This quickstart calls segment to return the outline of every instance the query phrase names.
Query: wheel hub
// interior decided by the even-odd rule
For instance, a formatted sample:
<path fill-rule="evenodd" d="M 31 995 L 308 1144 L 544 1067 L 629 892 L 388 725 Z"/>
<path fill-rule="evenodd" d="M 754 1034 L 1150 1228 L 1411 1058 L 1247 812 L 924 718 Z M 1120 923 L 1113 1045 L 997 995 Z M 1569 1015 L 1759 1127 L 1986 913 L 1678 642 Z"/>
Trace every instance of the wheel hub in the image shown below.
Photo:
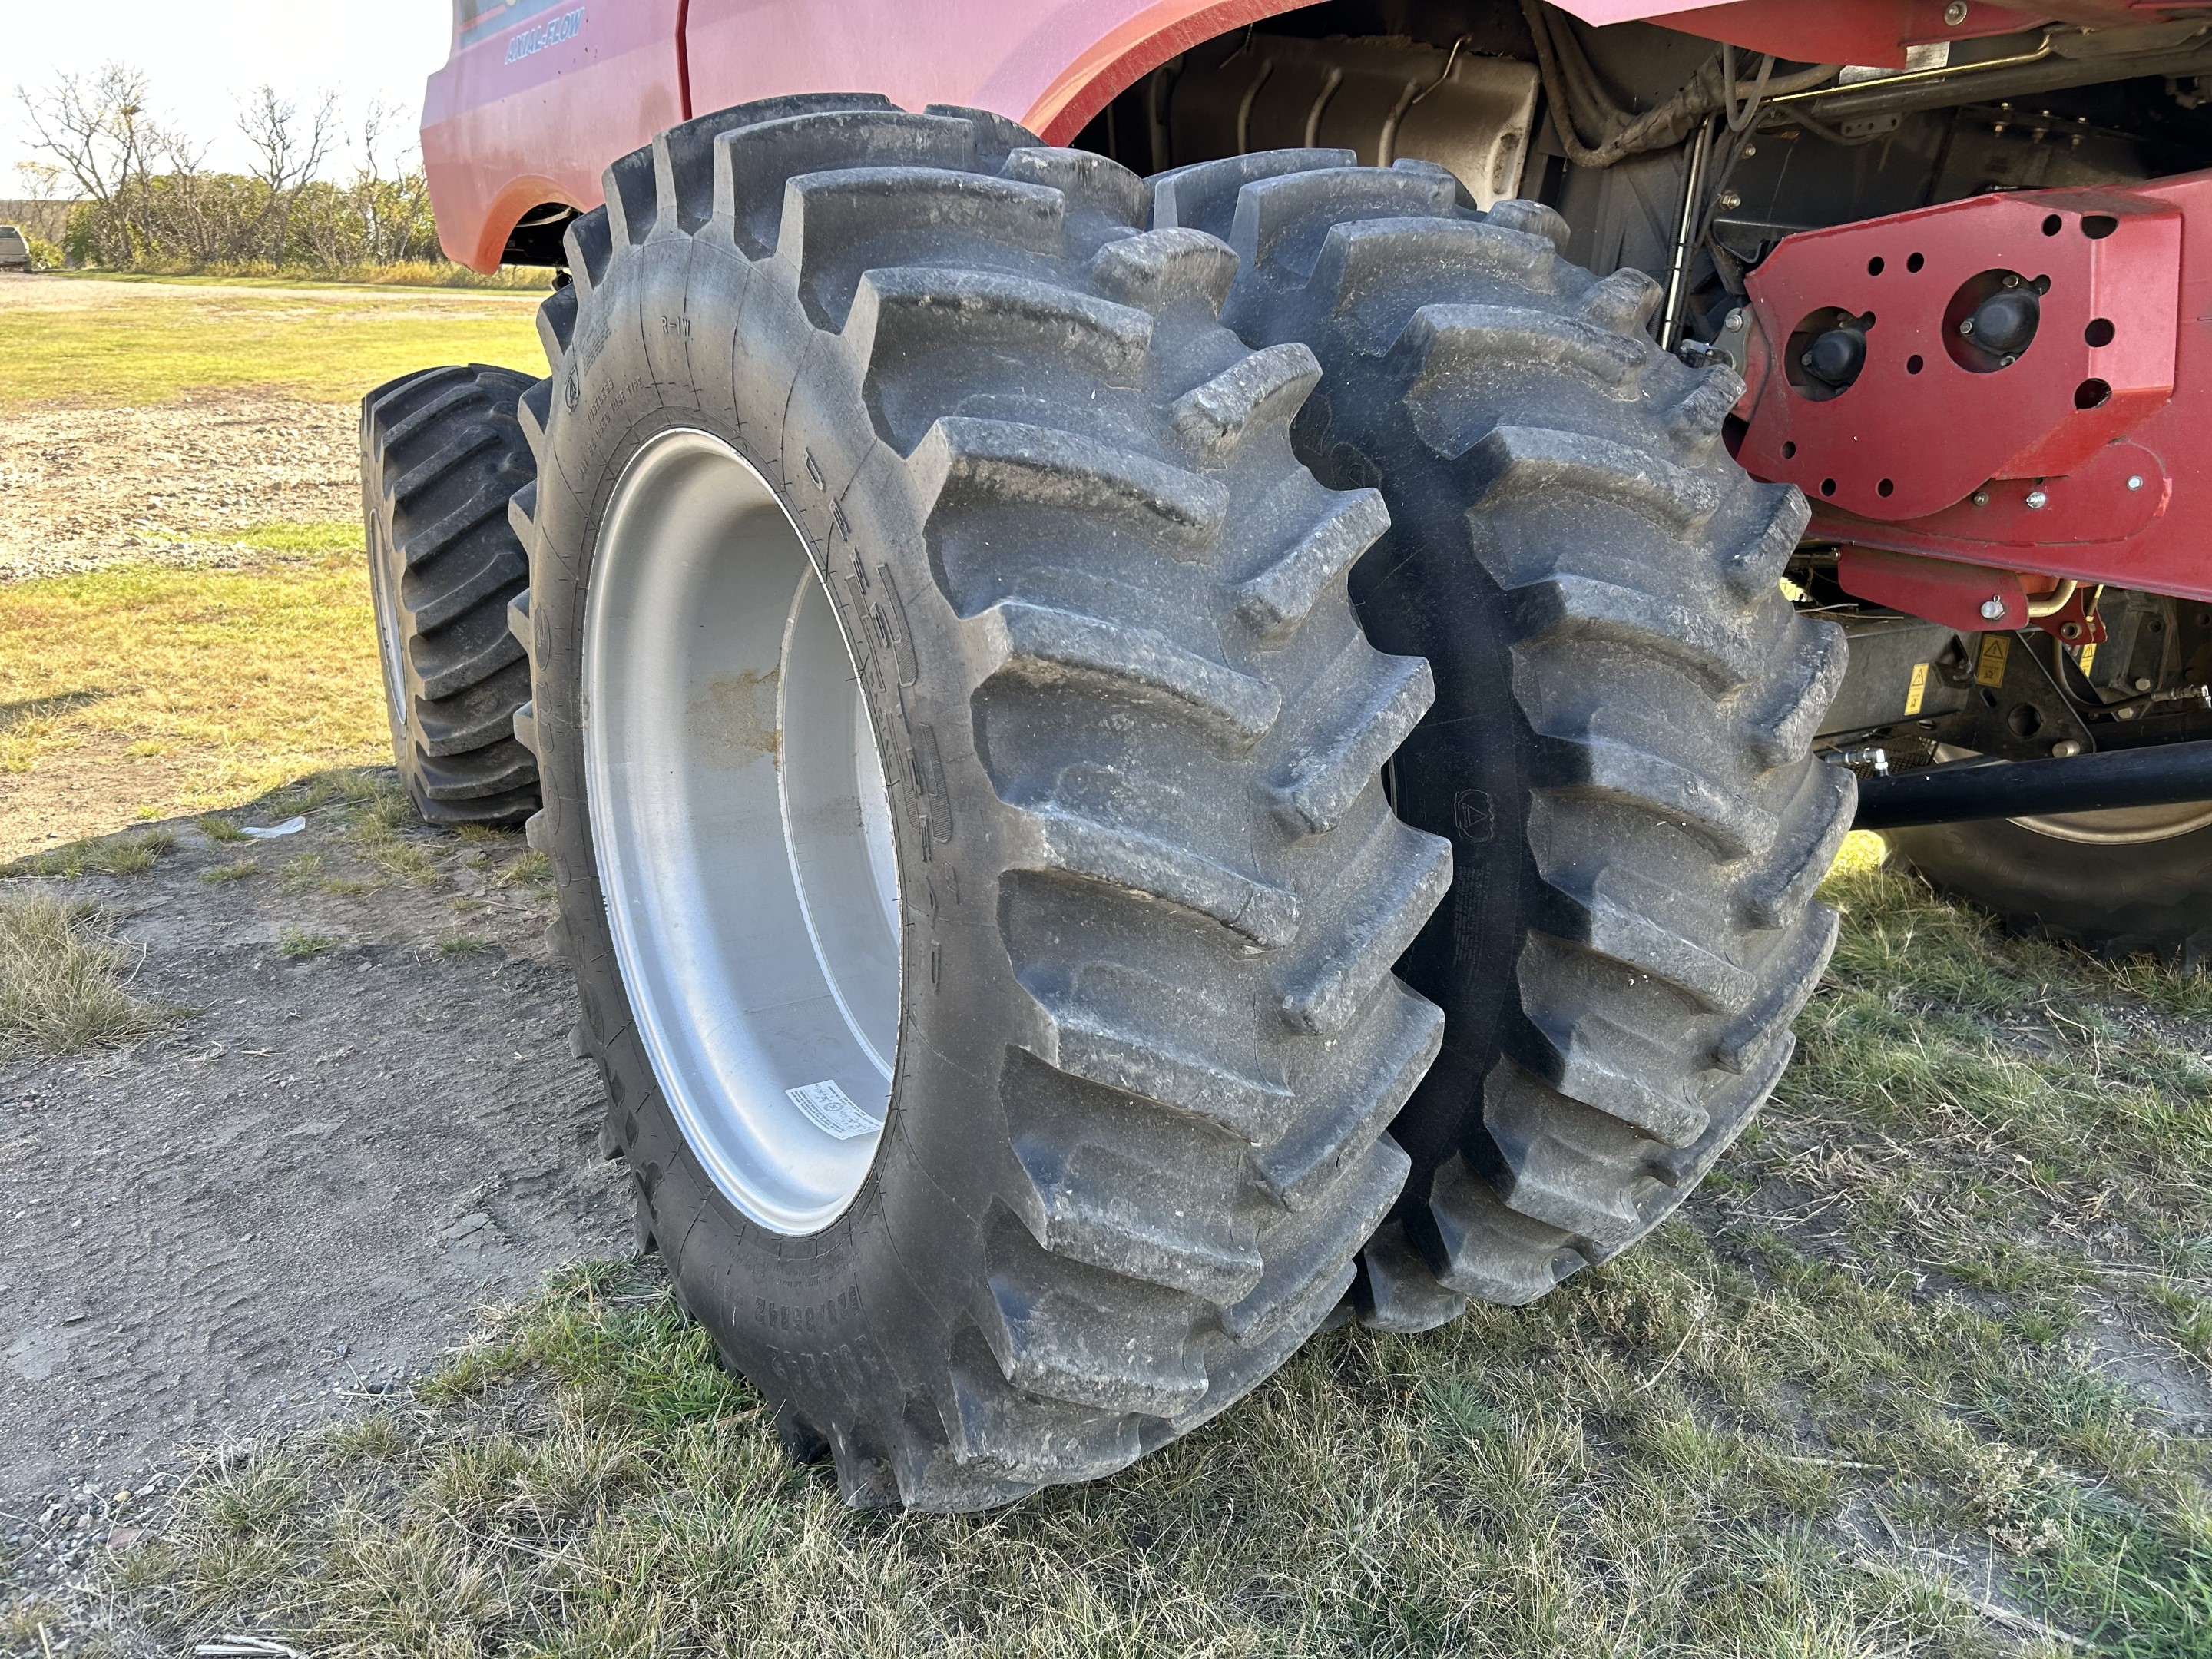
<path fill-rule="evenodd" d="M 787 1236 L 817 1232 L 851 1204 L 871 1167 L 888 1107 L 900 1024 L 900 906 L 896 858 L 884 777 L 854 658 L 800 534 L 766 480 L 726 444 L 706 433 L 684 429 L 658 435 L 625 468 L 599 535 L 586 604 L 582 659 L 586 782 L 597 866 L 623 981 L 657 1080 L 695 1153 L 725 1195 L 754 1221 Z"/>

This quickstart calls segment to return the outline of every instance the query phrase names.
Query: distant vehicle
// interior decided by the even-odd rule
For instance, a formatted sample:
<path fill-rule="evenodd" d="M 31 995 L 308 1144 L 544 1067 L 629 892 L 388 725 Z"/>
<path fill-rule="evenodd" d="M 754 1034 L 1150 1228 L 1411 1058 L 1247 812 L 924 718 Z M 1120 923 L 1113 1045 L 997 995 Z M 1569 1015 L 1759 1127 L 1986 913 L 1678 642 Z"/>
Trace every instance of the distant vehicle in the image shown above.
<path fill-rule="evenodd" d="M 0 224 L 0 270 L 13 270 L 27 271 L 30 269 L 30 252 L 27 240 L 20 228 L 13 225 Z"/>

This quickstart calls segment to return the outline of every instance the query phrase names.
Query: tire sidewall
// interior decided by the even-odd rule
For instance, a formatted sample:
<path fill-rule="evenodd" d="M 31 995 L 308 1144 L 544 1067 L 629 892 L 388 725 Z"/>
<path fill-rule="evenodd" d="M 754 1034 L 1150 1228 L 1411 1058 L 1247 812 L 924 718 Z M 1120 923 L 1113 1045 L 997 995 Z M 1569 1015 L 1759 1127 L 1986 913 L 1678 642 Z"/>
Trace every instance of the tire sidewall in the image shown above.
<path fill-rule="evenodd" d="M 392 741 L 395 768 L 410 787 L 416 785 L 413 744 L 400 711 L 403 705 L 411 705 L 414 693 L 398 620 L 404 564 L 398 552 L 388 506 L 375 486 L 379 470 L 365 431 L 363 448 L 363 487 L 366 550 L 380 666 L 382 700 Z"/>
<path fill-rule="evenodd" d="M 1996 913 L 2016 929 L 2071 940 L 2112 954 L 2153 953 L 2193 967 L 2212 961 L 2212 827 L 2154 842 L 2114 844 L 2072 842 L 2001 818 L 1885 831 L 1890 848 L 1938 889 Z"/>
<path fill-rule="evenodd" d="M 918 1363 L 942 1366 L 953 1327 L 978 1314 L 992 1199 L 1012 1164 L 997 1091 L 999 1066 L 1024 1008 L 992 915 L 993 795 L 969 735 L 957 621 L 931 580 L 920 507 L 896 457 L 878 444 L 852 374 L 773 271 L 699 239 L 672 235 L 617 251 L 601 283 L 580 301 L 574 339 L 556 374 L 536 516 L 538 544 L 532 591 L 536 708 L 550 853 L 585 1017 L 604 1066 L 617 1131 L 684 1304 L 718 1338 L 732 1365 L 811 1415 L 878 1422 L 912 1388 L 941 1382 L 902 1372 Z M 801 532 L 859 663 L 890 796 L 902 905 L 901 1034 L 887 1119 L 875 1164 L 845 1213 L 813 1236 L 790 1237 L 755 1224 L 715 1186 L 689 1148 L 654 1077 L 625 994 L 595 863 L 584 767 L 582 640 L 599 528 L 627 465 L 653 438 L 687 428 L 725 441 L 770 483 Z M 854 608 L 881 594 L 888 566 L 902 603 Z"/>

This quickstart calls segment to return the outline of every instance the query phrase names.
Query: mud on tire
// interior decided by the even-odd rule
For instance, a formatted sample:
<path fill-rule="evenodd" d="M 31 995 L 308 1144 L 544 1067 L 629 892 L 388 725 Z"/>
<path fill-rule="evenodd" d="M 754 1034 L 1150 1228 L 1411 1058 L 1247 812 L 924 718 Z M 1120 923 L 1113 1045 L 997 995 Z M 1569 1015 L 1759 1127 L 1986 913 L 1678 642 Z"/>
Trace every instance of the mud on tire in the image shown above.
<path fill-rule="evenodd" d="M 1445 890 L 1449 849 L 1390 814 L 1377 778 L 1404 709 L 1427 703 L 1426 669 L 1371 649 L 1352 619 L 1345 572 L 1384 522 L 1373 493 L 1324 490 L 1292 458 L 1287 427 L 1318 374 L 1309 351 L 1249 352 L 1215 318 L 1236 262 L 1215 238 L 1184 229 L 1144 234 L 1145 185 L 1103 157 L 1049 149 L 1000 117 L 854 97 L 781 99 L 692 120 L 609 170 L 606 203 L 568 232 L 574 283 L 542 308 L 553 374 L 522 399 L 538 477 L 514 502 L 533 577 L 514 622 L 532 652 L 534 698 L 516 720 L 543 767 L 547 799 L 530 835 L 550 856 L 585 1016 L 578 1040 L 605 1074 L 610 1127 L 684 1304 L 771 1399 L 793 1449 L 830 1454 L 850 1502 L 966 1510 L 1111 1471 L 1218 1413 L 1273 1370 L 1342 1300 L 1358 1245 L 1397 1197 L 1407 1161 L 1382 1129 L 1435 1052 L 1441 1017 L 1389 972 Z M 812 1231 L 778 1232 L 741 1208 L 687 1140 L 647 1051 L 606 915 L 579 686 L 601 525 L 631 459 L 679 428 L 725 447 L 773 486 L 836 611 L 886 776 L 897 865 L 902 1005 L 881 1147 L 846 1208 Z"/>
<path fill-rule="evenodd" d="M 1392 1127 L 1414 1163 L 1405 1197 L 1364 1255 L 1357 1300 L 1366 1323 L 1403 1331 L 1438 1324 L 1474 1299 L 1522 1304 L 1633 1242 L 1674 1209 L 1765 1100 L 1793 1052 L 1790 1024 L 1825 969 L 1837 922 L 1812 896 L 1851 819 L 1856 783 L 1807 752 L 1845 661 L 1838 629 L 1794 614 L 1778 583 L 1808 516 L 1797 491 L 1747 479 L 1719 441 L 1741 383 L 1727 369 L 1691 370 L 1656 349 L 1644 331 L 1658 291 L 1639 271 L 1597 279 L 1559 257 L 1566 226 L 1550 208 L 1515 201 L 1479 214 L 1449 173 L 1427 162 L 1359 169 L 1349 151 L 1276 152 L 1194 166 L 1155 179 L 1155 224 L 1199 227 L 1231 240 L 1241 265 L 1223 319 L 1255 348 L 1310 347 L 1325 374 L 1292 429 L 1296 450 L 1333 487 L 1379 486 L 1393 523 L 1352 576 L 1360 618 L 1380 648 L 1431 659 L 1438 700 L 1391 765 L 1398 811 L 1453 842 L 1453 893 L 1400 968 L 1448 1016 L 1443 1055 Z"/>
<path fill-rule="evenodd" d="M 513 736 L 513 713 L 529 697 L 528 665 L 507 626 L 507 604 L 527 582 L 527 560 L 507 519 L 507 500 L 532 475 L 533 463 L 514 416 L 530 375 L 482 364 L 426 369 L 380 386 L 362 400 L 361 447 L 367 545 L 396 767 L 416 808 L 432 823 L 517 823 L 538 806 L 536 762 Z"/>

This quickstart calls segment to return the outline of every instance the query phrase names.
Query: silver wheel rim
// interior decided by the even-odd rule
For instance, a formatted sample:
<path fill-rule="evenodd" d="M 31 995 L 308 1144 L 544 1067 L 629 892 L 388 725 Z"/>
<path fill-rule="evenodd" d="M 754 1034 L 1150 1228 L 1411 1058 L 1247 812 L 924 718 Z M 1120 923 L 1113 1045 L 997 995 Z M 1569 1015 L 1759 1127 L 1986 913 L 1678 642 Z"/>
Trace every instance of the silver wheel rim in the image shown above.
<path fill-rule="evenodd" d="M 2080 844 L 2128 845 L 2160 842 L 2212 826 L 2212 802 L 2192 802 L 2045 816 L 2014 817 L 2006 821 L 2034 833 Z M 1973 758 L 1977 751 L 1939 744 L 1935 755 L 1939 762 Z"/>
<path fill-rule="evenodd" d="M 726 1197 L 754 1222 L 787 1236 L 815 1232 L 843 1212 L 866 1181 L 888 1107 L 899 1025 L 899 891 L 888 797 L 854 659 L 799 532 L 766 480 L 727 445 L 702 431 L 677 430 L 653 438 L 625 468 L 599 535 L 586 610 L 582 659 L 584 754 L 596 863 L 623 984 L 657 1081 L 698 1159 Z"/>
<path fill-rule="evenodd" d="M 397 732 L 404 733 L 408 723 L 407 698 L 397 617 L 400 596 L 388 568 L 393 538 L 384 532 L 380 520 L 371 514 L 368 550 L 373 590 L 373 599 L 384 664 L 389 715 Z"/>
<path fill-rule="evenodd" d="M 2065 841 L 2091 844 L 2140 844 L 2171 839 L 2212 825 L 2212 803 L 2197 802 L 2112 809 L 2100 811 L 2016 818 L 2010 821 L 2034 832 Z"/>

